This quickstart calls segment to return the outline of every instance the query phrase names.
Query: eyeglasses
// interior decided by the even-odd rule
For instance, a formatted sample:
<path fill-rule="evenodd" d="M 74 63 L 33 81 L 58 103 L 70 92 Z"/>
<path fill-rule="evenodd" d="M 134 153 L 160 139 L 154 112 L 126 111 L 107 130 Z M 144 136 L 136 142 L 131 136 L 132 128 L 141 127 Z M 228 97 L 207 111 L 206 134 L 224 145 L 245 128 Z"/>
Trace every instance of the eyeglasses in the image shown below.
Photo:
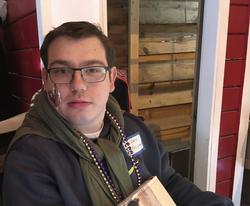
<path fill-rule="evenodd" d="M 76 71 L 80 71 L 82 79 L 87 82 L 90 83 L 103 82 L 106 77 L 107 70 L 108 71 L 110 71 L 110 67 L 100 66 L 91 66 L 87 67 L 78 68 L 62 67 L 56 67 L 48 69 L 47 70 L 48 73 L 52 82 L 58 84 L 71 83 L 74 77 L 74 75 Z"/>

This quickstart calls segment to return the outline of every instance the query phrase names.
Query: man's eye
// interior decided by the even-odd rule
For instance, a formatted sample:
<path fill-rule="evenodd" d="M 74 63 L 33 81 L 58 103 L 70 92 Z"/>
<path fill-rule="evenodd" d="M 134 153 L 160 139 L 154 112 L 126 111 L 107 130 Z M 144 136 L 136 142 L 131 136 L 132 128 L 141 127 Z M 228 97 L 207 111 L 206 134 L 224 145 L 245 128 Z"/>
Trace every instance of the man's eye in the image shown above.
<path fill-rule="evenodd" d="M 60 68 L 56 69 L 53 69 L 53 73 L 56 74 L 63 74 L 70 73 L 70 70 L 66 68 Z"/>
<path fill-rule="evenodd" d="M 101 69 L 99 68 L 89 68 L 85 70 L 85 73 L 90 73 L 88 74 L 95 73 L 100 73 L 101 71 Z"/>

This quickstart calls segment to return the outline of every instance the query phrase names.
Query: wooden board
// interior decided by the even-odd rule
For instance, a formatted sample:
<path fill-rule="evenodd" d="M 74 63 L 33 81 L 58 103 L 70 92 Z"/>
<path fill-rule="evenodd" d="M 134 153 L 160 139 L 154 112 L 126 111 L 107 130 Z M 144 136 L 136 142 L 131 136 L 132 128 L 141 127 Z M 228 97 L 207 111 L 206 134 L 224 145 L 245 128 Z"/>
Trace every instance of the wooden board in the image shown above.
<path fill-rule="evenodd" d="M 191 52 L 195 52 L 196 50 L 196 34 L 192 34 L 194 35 L 187 35 L 189 36 L 182 35 L 178 36 L 166 37 L 144 38 L 140 38 L 139 53 L 139 55 L 146 55 L 157 54 L 172 53 Z"/>
<path fill-rule="evenodd" d="M 138 63 L 139 56 L 138 52 L 139 48 L 139 2 L 136 0 L 129 0 L 129 8 L 130 12 L 129 19 L 129 74 L 129 87 L 130 91 L 131 103 L 132 108 L 131 112 L 136 115 L 138 114 L 138 86 L 139 78 L 138 80 L 139 75 L 138 74 L 139 70 Z"/>
<path fill-rule="evenodd" d="M 146 55 L 139 56 L 139 63 L 157 62 L 168 61 L 188 60 L 195 60 L 196 54 L 195 52 L 187 52 L 183 53 L 176 53 L 164 54 Z"/>
<path fill-rule="evenodd" d="M 108 12 L 108 19 L 110 23 L 118 25 L 127 25 L 128 23 L 128 9 L 126 8 L 116 8 L 112 9 L 109 9 Z"/>
<path fill-rule="evenodd" d="M 122 45 L 114 45 L 115 51 L 117 56 L 125 56 L 127 54 L 128 50 L 128 45 L 124 45 L 126 44 Z"/>
<path fill-rule="evenodd" d="M 157 118 L 149 120 L 146 120 L 145 123 L 151 127 L 154 131 L 159 131 L 166 130 L 170 129 L 183 127 L 186 126 L 190 126 L 191 124 L 191 116 L 187 115 L 175 115 L 177 116 L 165 117 Z"/>
<path fill-rule="evenodd" d="M 234 171 L 235 165 L 234 167 L 235 161 L 235 157 L 233 156 L 234 157 L 230 156 L 232 157 L 221 158 L 223 159 L 218 159 L 217 166 L 217 171 L 216 182 L 220 182 L 223 181 L 230 179 L 232 179 L 234 176 Z"/>
<path fill-rule="evenodd" d="M 218 159 L 221 159 L 230 156 L 234 156 L 236 155 L 237 147 L 237 138 L 238 138 L 236 134 L 227 136 L 224 137 L 220 137 L 219 140 L 218 157 Z"/>
<path fill-rule="evenodd" d="M 115 64 L 118 68 L 123 69 L 129 68 L 128 67 L 128 56 L 126 55 L 124 56 L 120 56 L 115 59 Z"/>
<path fill-rule="evenodd" d="M 120 0 L 107 0 L 107 4 L 109 9 L 110 7 L 113 8 L 127 8 L 128 6 L 128 1 Z"/>
<path fill-rule="evenodd" d="M 156 35 L 161 36 L 166 36 L 166 34 L 177 34 L 177 35 L 181 33 L 182 35 L 183 33 L 190 34 L 196 34 L 198 29 L 197 26 L 197 24 L 140 24 L 140 37 L 142 38 L 156 36 Z"/>
<path fill-rule="evenodd" d="M 108 17 L 108 36 L 112 43 L 115 49 L 116 53 L 115 65 L 119 68 L 128 68 L 128 43 L 129 39 L 128 34 L 128 1 L 118 0 L 109 0 L 107 1 Z"/>
<path fill-rule="evenodd" d="M 169 142 L 173 140 L 181 140 L 185 139 L 186 140 L 190 138 L 191 136 L 191 130 L 190 126 L 185 126 L 187 127 L 182 127 L 170 129 L 166 130 L 154 131 L 155 136 L 161 141 L 164 141 Z"/>
<path fill-rule="evenodd" d="M 122 202 L 117 205 L 120 206 L 129 206 L 133 205 L 150 206 L 167 206 L 176 206 L 175 202 L 173 200 L 167 191 L 164 187 L 160 182 L 156 176 L 154 176 L 154 177 L 150 179 L 145 181 L 139 188 L 134 191 L 126 198 Z"/>
<path fill-rule="evenodd" d="M 127 45 L 128 39 L 128 35 L 127 33 L 121 34 L 117 33 L 119 34 L 110 34 L 110 38 L 112 39 L 112 44 L 119 46 L 122 45 Z"/>
<path fill-rule="evenodd" d="M 178 139 L 190 139 L 191 135 L 191 127 L 189 126 L 184 126 L 186 127 L 182 127 L 165 130 L 157 131 L 156 130 L 155 134 L 158 139 L 162 141 L 168 141 Z"/>
<path fill-rule="evenodd" d="M 157 93 L 168 92 L 172 92 L 178 90 L 192 89 L 193 87 L 193 80 L 182 80 L 178 81 L 164 82 L 150 83 L 140 84 L 139 87 L 139 95 L 151 95 Z"/>
<path fill-rule="evenodd" d="M 141 109 L 164 106 L 180 104 L 191 103 L 192 101 L 193 96 L 192 95 L 192 89 L 187 89 L 183 90 L 179 90 L 171 92 L 161 93 L 157 93 L 153 95 L 145 95 L 139 96 L 140 101 L 138 107 L 140 109 Z"/>
<path fill-rule="evenodd" d="M 180 23 L 195 23 L 197 22 L 198 12 L 198 7 L 199 3 L 198 0 L 191 1 L 185 2 L 187 1 L 171 1 L 153 0 L 155 1 L 147 0 L 140 0 L 140 23 L 143 24 L 149 24 L 147 23 L 155 24 L 159 24 Z"/>
<path fill-rule="evenodd" d="M 140 64 L 139 69 L 140 67 L 139 74 L 139 82 L 142 83 L 152 82 L 167 81 L 180 80 L 189 79 L 193 79 L 194 77 L 194 72 L 195 64 L 194 60 L 187 60 L 185 61 L 169 61 L 165 62 L 153 63 Z"/>
<path fill-rule="evenodd" d="M 165 82 L 159 83 L 155 83 L 139 85 L 139 97 L 140 101 L 137 109 L 141 109 L 157 107 L 174 105 L 179 104 L 183 104 L 190 103 L 192 102 L 193 94 L 193 84 L 192 80 L 189 80 L 185 81 Z"/>
<path fill-rule="evenodd" d="M 240 112 L 238 110 L 229 111 L 223 112 L 222 112 L 221 116 L 220 129 L 220 136 L 225 136 L 235 134 L 237 134 L 239 128 Z"/>
<path fill-rule="evenodd" d="M 118 25 L 112 24 L 110 21 L 109 26 L 108 31 L 109 29 L 109 34 L 112 35 L 112 34 L 114 35 L 119 34 L 119 35 L 123 34 L 124 35 L 128 35 L 128 26 L 124 24 L 122 25 Z"/>
<path fill-rule="evenodd" d="M 175 139 L 189 138 L 191 133 L 191 125 L 192 109 L 192 105 L 190 102 L 189 104 L 185 104 L 169 106 L 153 108 L 139 110 L 139 116 L 141 116 L 146 120 L 144 120 L 147 125 L 151 128 L 157 138 L 163 141 L 167 141 Z"/>
<path fill-rule="evenodd" d="M 167 141 L 161 141 L 161 142 L 164 146 L 168 152 L 173 153 L 180 151 L 187 150 L 185 149 L 190 149 L 191 145 L 191 141 L 189 136 L 188 138 L 184 138 L 170 139 Z"/>
<path fill-rule="evenodd" d="M 229 34 L 227 40 L 227 46 L 226 59 L 229 60 L 239 60 L 244 59 L 246 58 L 247 44 L 248 35 L 247 34 L 241 35 L 243 34 Z"/>
<path fill-rule="evenodd" d="M 226 60 L 225 64 L 224 81 L 224 87 L 234 87 L 243 85 L 244 78 L 243 77 L 245 69 L 245 61 L 244 59 L 241 59 L 237 60 Z"/>
<path fill-rule="evenodd" d="M 139 116 L 140 116 L 144 117 L 145 120 L 150 120 L 159 118 L 163 117 L 167 117 L 183 115 L 187 115 L 191 116 L 192 112 L 192 104 L 190 103 L 188 104 L 175 105 L 171 106 L 161 107 L 147 109 L 143 109 L 139 110 Z"/>
<path fill-rule="evenodd" d="M 240 110 L 241 105 L 242 93 L 242 88 L 240 87 L 229 87 L 227 88 L 223 88 L 223 95 L 222 102 L 222 106 L 221 108 L 223 112 L 225 111 Z"/>
<path fill-rule="evenodd" d="M 233 188 L 232 189 L 233 184 L 233 180 L 232 179 L 228 179 L 230 180 L 227 180 L 219 182 L 216 183 L 216 193 L 219 195 L 226 197 L 231 197 Z"/>
<path fill-rule="evenodd" d="M 232 5 L 232 4 L 230 5 L 229 18 L 228 33 L 232 33 L 236 34 L 239 33 L 243 34 L 243 33 L 247 34 L 248 33 L 249 17 L 249 6 L 240 6 L 239 4 L 237 5 Z M 234 17 L 238 16 L 237 17 L 237 18 Z M 242 23 L 239 23 L 240 22 Z"/>

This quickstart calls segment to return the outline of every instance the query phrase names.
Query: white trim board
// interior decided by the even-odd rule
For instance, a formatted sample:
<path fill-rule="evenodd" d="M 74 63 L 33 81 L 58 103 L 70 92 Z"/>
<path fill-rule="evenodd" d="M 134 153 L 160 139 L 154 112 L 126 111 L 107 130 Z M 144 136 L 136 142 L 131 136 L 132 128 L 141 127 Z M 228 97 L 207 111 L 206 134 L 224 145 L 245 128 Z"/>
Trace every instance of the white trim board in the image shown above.
<path fill-rule="evenodd" d="M 107 36 L 107 0 L 70 0 L 72 1 L 66 0 L 36 0 L 36 6 L 38 26 L 39 43 L 40 47 L 43 41 L 44 37 L 49 31 L 65 22 L 70 21 L 88 21 L 99 25 Z"/>
<path fill-rule="evenodd" d="M 241 111 L 240 116 L 240 120 L 238 136 L 237 152 L 236 154 L 235 169 L 234 178 L 233 189 L 232 198 L 235 205 L 240 205 L 241 200 L 242 186 L 243 181 L 244 165 L 245 161 L 246 149 L 248 133 L 249 120 L 250 108 L 250 35 L 248 35 L 248 39 L 247 52 L 245 69 L 243 90 L 242 97 Z M 248 34 L 250 34 L 250 26 Z"/>
<path fill-rule="evenodd" d="M 201 53 L 200 72 L 198 94 L 197 116 L 196 133 L 195 153 L 194 170 L 194 183 L 203 190 L 215 191 L 218 149 L 219 134 L 221 111 L 223 84 L 225 63 L 228 22 L 230 0 L 225 0 L 221 1 L 215 0 L 204 1 L 203 33 L 202 38 Z"/>

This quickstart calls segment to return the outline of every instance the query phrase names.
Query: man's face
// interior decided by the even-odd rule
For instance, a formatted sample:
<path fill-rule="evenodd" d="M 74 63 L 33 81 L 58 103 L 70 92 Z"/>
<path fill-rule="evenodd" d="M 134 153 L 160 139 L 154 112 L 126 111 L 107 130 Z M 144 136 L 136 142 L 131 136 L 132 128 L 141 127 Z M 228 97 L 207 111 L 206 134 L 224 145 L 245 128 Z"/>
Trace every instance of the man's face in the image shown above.
<path fill-rule="evenodd" d="M 73 80 L 67 84 L 56 84 L 57 88 L 60 93 L 61 101 L 58 107 L 56 107 L 58 112 L 76 128 L 83 132 L 93 132 L 99 129 L 103 121 L 104 115 L 105 113 L 107 100 L 110 92 L 114 91 L 114 83 L 116 76 L 116 69 L 114 66 L 111 71 L 111 78 L 109 78 L 109 74 L 107 71 L 106 77 L 103 82 L 91 83 L 87 83 L 82 79 L 80 71 L 75 72 Z M 59 37 L 51 43 L 48 49 L 48 69 L 58 67 L 64 67 L 79 68 L 87 66 L 108 66 L 105 53 L 105 49 L 98 38 L 94 37 L 85 38 L 77 40 L 65 37 Z M 49 77 L 46 79 L 46 71 L 43 71 L 43 77 L 45 89 L 47 92 L 52 91 L 54 84 Z"/>

